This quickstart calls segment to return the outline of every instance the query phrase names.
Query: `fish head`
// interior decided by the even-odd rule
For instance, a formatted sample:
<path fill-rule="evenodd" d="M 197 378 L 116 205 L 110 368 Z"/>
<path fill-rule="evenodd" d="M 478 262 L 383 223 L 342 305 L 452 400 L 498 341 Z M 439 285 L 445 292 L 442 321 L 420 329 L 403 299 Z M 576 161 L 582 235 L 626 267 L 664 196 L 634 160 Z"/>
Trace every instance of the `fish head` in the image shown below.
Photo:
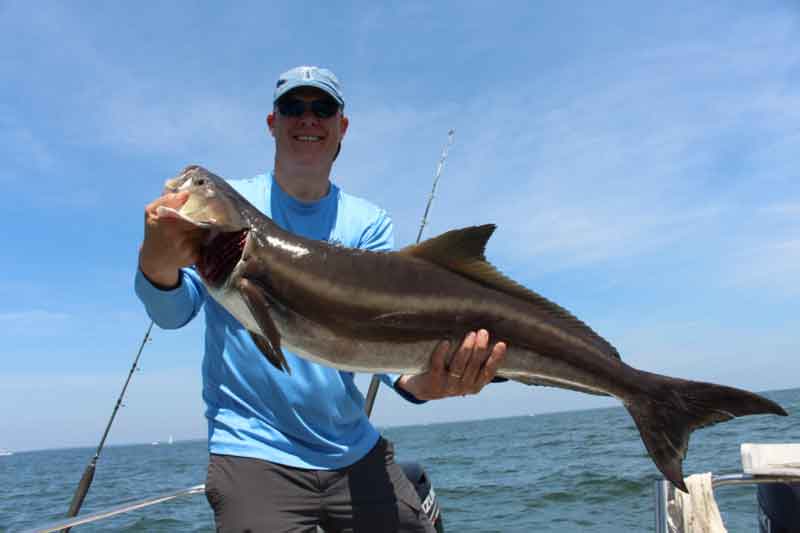
<path fill-rule="evenodd" d="M 251 226 L 247 213 L 248 209 L 252 209 L 244 198 L 222 178 L 199 166 L 189 166 L 176 176 L 165 183 L 164 193 L 174 193 L 189 192 L 189 197 L 179 210 L 159 206 L 159 214 L 180 218 L 206 230 L 196 267 L 204 282 L 210 287 L 221 288 L 227 285 L 241 259 Z"/>
<path fill-rule="evenodd" d="M 179 217 L 201 227 L 209 228 L 221 232 L 230 232 L 243 230 L 249 228 L 249 224 L 243 215 L 241 205 L 241 198 L 235 190 L 223 179 L 200 166 L 188 166 L 179 174 L 165 183 L 164 193 L 172 193 L 189 192 L 188 200 L 174 213 Z"/>

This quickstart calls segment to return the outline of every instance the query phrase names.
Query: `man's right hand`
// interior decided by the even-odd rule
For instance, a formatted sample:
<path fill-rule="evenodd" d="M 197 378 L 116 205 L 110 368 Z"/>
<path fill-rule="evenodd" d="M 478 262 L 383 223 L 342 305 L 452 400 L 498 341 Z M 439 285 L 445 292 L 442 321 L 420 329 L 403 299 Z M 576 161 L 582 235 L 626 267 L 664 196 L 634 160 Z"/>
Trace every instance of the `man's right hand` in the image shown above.
<path fill-rule="evenodd" d="M 163 289 L 170 289 L 178 286 L 180 278 L 179 269 L 196 263 L 199 257 L 199 246 L 206 234 L 205 230 L 177 217 L 166 214 L 158 215 L 158 207 L 163 206 L 178 210 L 188 200 L 189 192 L 169 193 L 157 199 L 145 207 L 145 226 L 144 239 L 140 249 L 139 260 L 139 267 L 144 275 L 155 285 Z"/>

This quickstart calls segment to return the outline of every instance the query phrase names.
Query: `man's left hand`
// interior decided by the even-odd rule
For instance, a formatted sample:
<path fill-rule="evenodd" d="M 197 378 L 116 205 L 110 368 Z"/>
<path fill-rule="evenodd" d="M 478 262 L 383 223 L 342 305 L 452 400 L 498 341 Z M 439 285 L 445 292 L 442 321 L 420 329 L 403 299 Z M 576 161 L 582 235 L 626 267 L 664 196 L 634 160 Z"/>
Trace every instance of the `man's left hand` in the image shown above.
<path fill-rule="evenodd" d="M 398 381 L 398 386 L 422 401 L 477 393 L 495 377 L 498 368 L 505 356 L 506 344 L 502 342 L 496 343 L 489 349 L 489 333 L 482 329 L 467 334 L 460 346 L 447 365 L 445 361 L 450 349 L 450 341 L 441 341 L 432 354 L 430 367 L 427 372 L 415 375 L 402 375 Z"/>

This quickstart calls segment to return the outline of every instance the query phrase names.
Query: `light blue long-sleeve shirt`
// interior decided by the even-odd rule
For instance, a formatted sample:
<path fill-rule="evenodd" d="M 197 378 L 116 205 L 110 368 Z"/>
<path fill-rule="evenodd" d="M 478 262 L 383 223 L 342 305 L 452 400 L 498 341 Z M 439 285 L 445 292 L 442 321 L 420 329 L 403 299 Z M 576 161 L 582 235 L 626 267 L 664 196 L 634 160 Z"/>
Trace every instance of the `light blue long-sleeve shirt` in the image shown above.
<path fill-rule="evenodd" d="M 181 269 L 179 287 L 165 292 L 151 284 L 139 270 L 136 275 L 135 289 L 151 318 L 162 328 L 171 329 L 183 327 L 204 308 L 206 321 L 205 350 L 202 367 L 203 397 L 206 404 L 210 453 L 251 457 L 300 468 L 335 469 L 350 465 L 365 455 L 376 443 L 379 435 L 364 413 L 364 398 L 355 385 L 353 373 L 337 370 L 310 362 L 284 349 L 286 359 L 293 372 L 289 375 L 276 369 L 259 351 L 244 328 L 233 316 L 209 296 L 195 269 Z M 362 199 L 346 194 L 333 184 L 324 199 L 311 203 L 299 202 L 281 189 L 272 175 L 262 174 L 250 179 L 228 182 L 254 205 L 286 230 L 305 237 L 367 250 L 386 251 L 393 249 L 392 223 L 385 211 Z M 381 375 L 382 380 L 392 387 L 396 381 L 396 376 Z M 419 402 L 402 391 L 396 389 L 409 401 Z"/>

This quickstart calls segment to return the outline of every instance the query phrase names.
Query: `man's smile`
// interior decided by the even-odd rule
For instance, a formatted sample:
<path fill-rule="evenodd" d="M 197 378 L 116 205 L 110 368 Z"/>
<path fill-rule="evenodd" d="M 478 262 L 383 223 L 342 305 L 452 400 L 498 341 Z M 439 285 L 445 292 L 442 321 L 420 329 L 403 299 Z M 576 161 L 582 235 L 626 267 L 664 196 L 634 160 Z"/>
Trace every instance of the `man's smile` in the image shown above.
<path fill-rule="evenodd" d="M 293 136 L 294 140 L 305 142 L 318 142 L 324 139 L 324 138 L 320 136 L 308 135 L 295 135 L 297 136 Z"/>

